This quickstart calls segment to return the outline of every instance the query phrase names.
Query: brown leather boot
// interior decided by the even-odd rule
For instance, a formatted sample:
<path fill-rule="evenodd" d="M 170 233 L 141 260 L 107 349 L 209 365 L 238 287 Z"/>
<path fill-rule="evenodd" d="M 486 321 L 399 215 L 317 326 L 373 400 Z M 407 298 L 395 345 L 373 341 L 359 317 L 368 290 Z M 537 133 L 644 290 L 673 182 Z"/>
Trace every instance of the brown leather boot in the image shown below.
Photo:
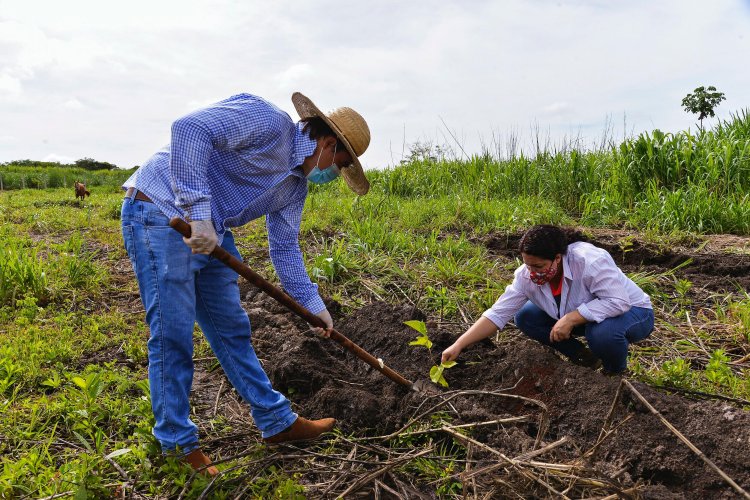
<path fill-rule="evenodd" d="M 212 477 L 218 475 L 219 471 L 215 466 L 210 465 L 212 462 L 210 458 L 203 453 L 201 449 L 196 449 L 182 457 L 182 461 L 190 465 L 195 470 L 200 470 L 200 474 Z M 209 466 L 202 469 L 205 466 Z"/>
<path fill-rule="evenodd" d="M 334 427 L 336 420 L 333 418 L 326 418 L 315 420 L 309 420 L 300 416 L 288 429 L 272 436 L 262 440 L 268 444 L 276 444 L 286 442 L 313 440 L 317 438 L 322 434 L 329 431 Z"/>

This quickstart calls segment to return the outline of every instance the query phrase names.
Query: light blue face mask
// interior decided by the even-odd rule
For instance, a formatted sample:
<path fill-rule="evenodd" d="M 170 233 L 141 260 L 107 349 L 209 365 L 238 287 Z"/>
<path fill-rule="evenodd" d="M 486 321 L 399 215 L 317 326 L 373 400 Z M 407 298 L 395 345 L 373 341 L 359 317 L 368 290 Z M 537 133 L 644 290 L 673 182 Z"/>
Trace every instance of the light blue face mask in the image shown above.
<path fill-rule="evenodd" d="M 321 170 L 318 165 L 322 151 L 321 152 L 315 166 L 306 177 L 311 182 L 318 184 L 324 184 L 334 180 L 340 175 L 340 168 L 334 163 L 326 169 Z M 336 153 L 336 145 L 334 148 L 334 157 Z"/>

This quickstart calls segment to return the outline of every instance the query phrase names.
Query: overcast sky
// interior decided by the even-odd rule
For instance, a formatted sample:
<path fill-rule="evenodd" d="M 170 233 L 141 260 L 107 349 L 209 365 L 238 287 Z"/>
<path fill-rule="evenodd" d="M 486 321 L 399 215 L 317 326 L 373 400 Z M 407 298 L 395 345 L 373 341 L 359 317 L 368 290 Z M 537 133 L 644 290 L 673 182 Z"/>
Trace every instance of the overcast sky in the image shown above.
<path fill-rule="evenodd" d="M 456 146 L 453 134 L 468 154 L 479 153 L 482 144 L 503 147 L 513 133 L 527 142 L 535 128 L 555 142 L 579 135 L 587 145 L 595 143 L 611 123 L 617 137 L 656 128 L 671 132 L 695 126 L 695 117 L 681 109 L 681 99 L 698 85 L 714 85 L 728 97 L 716 110 L 721 119 L 750 106 L 750 0 L 506 1 L 495 0 L 345 2 L 341 1 L 173 0 L 83 1 L 0 0 L 0 162 L 23 159 L 69 162 L 86 156 L 127 168 L 141 163 L 168 141 L 171 121 L 195 108 L 243 91 L 263 96 L 298 118 L 290 101 L 291 92 L 302 91 L 324 110 L 347 105 L 362 113 L 371 128 L 372 142 L 362 159 L 367 169 L 396 164 L 415 141 Z"/>

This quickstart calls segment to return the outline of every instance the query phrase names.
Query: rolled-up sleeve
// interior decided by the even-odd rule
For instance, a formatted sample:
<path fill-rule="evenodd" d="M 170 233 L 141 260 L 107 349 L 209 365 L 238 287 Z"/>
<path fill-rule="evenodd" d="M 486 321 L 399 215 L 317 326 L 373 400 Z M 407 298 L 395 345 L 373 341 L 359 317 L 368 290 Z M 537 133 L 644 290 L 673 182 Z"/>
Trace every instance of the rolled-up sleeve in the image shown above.
<path fill-rule="evenodd" d="M 299 245 L 299 234 L 304 198 L 303 198 L 288 205 L 280 211 L 272 213 L 266 215 L 270 256 L 283 288 L 298 302 L 314 314 L 318 313 L 325 309 L 325 305 L 318 293 L 318 288 L 317 284 L 312 283 L 307 272 Z"/>
<path fill-rule="evenodd" d="M 588 263 L 583 276 L 583 283 L 595 298 L 578 306 L 577 310 L 587 321 L 599 323 L 605 319 L 622 315 L 631 308 L 630 299 L 623 280 L 624 275 L 619 270 L 609 254 L 606 254 Z"/>
<path fill-rule="evenodd" d="M 214 150 L 238 150 L 260 143 L 274 124 L 268 120 L 267 103 L 249 98 L 228 103 L 221 103 L 196 111 L 178 119 L 172 124 L 170 150 L 170 178 L 175 196 L 175 205 L 193 220 L 207 220 L 211 218 L 211 195 L 207 180 L 209 160 Z"/>
<path fill-rule="evenodd" d="M 505 291 L 491 307 L 483 313 L 483 316 L 490 320 L 496 325 L 498 329 L 502 329 L 525 304 L 528 300 L 528 296 L 521 285 L 519 278 L 519 272 L 517 271 L 511 284 L 507 286 Z"/>

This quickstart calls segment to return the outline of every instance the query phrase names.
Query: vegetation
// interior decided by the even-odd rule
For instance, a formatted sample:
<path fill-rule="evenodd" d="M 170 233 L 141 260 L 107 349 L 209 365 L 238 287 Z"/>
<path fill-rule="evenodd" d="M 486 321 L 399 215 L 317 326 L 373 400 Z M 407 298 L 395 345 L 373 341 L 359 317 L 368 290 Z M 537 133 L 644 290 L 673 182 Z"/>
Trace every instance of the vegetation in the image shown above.
<path fill-rule="evenodd" d="M 699 115 L 700 128 L 702 129 L 702 120 L 707 117 L 715 117 L 714 109 L 725 97 L 723 92 L 718 92 L 714 86 L 709 86 L 707 89 L 702 86 L 695 89 L 693 93 L 690 93 L 683 99 L 682 104 L 686 111 Z"/>
<path fill-rule="evenodd" d="M 744 111 L 706 131 L 669 133 L 654 131 L 591 151 L 566 147 L 503 159 L 488 153 L 462 161 L 431 150 L 416 151 L 409 163 L 371 173 L 372 193 L 360 198 L 350 194 L 342 183 L 311 187 L 300 237 L 309 268 L 324 294 L 340 302 L 346 312 L 371 300 L 408 301 L 437 320 L 469 324 L 502 293 L 519 261 L 489 252 L 488 242 L 542 222 L 637 230 L 638 237 L 663 250 L 675 242 L 701 242 L 704 233 L 750 234 L 750 115 Z M 145 495 L 199 497 L 208 483 L 172 458 L 162 456 L 150 432 L 152 422 L 145 368 L 146 334 L 137 288 L 122 245 L 118 218 L 122 195 L 119 186 L 129 172 L 26 165 L 2 165 L 0 201 L 0 415 L 0 498 L 43 497 L 66 493 L 79 499 L 117 496 L 125 484 Z M 657 336 L 634 351 L 630 369 L 641 379 L 681 389 L 730 398 L 742 405 L 750 399 L 750 375 L 740 362 L 750 338 L 750 296 L 740 290 L 708 294 L 674 269 L 658 273 L 644 269 L 630 275 L 651 294 L 657 311 Z M 453 447 L 407 465 L 447 497 L 462 491 L 453 474 Z M 270 466 L 260 469 L 245 495 L 258 498 L 296 498 L 304 494 L 297 476 Z M 263 221 L 255 221 L 236 232 L 238 247 L 252 266 L 272 277 Z M 85 202 L 74 201 L 70 187 L 75 179 L 94 187 Z M 218 415 L 208 423 L 220 437 L 231 435 Z M 426 331 L 416 328 L 415 348 L 432 347 Z M 201 334 L 196 335 L 196 358 L 211 352 Z M 215 498 L 234 498 L 231 485 L 211 490 Z M 632 251 L 633 239 L 622 237 L 622 252 Z M 400 447 L 412 437 L 394 437 Z M 261 446 L 247 455 L 266 453 Z"/>
<path fill-rule="evenodd" d="M 71 164 L 62 164 L 55 162 L 44 162 L 28 160 L 19 160 L 0 164 L 0 190 L 35 189 L 45 189 L 63 187 L 72 187 L 75 181 L 79 181 L 89 186 L 119 186 L 133 173 L 134 169 L 126 170 L 118 169 L 114 164 L 99 161 L 89 158 L 82 158 Z"/>

